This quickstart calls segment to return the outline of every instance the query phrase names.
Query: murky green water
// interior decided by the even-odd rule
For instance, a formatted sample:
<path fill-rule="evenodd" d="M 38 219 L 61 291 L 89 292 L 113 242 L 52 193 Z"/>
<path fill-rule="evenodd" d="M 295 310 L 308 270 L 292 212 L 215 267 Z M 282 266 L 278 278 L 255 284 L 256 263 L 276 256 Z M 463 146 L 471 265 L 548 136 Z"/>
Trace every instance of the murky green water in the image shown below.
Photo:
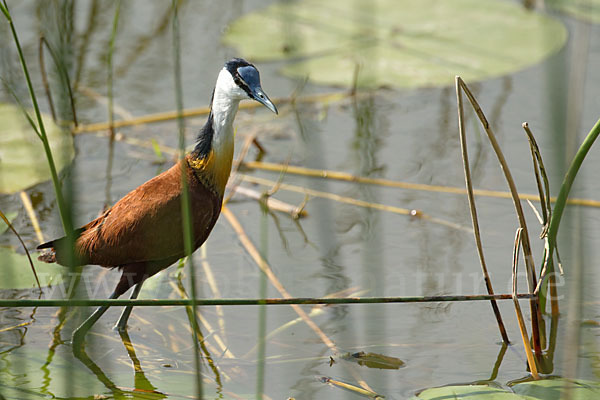
<path fill-rule="evenodd" d="M 267 332 L 264 386 L 268 398 L 355 398 L 359 395 L 320 382 L 323 376 L 354 384 L 363 379 L 374 391 L 392 399 L 403 399 L 426 387 L 487 380 L 503 385 L 529 375 L 512 302 L 499 304 L 513 345 L 504 350 L 489 302 L 412 304 L 342 305 L 319 308 L 302 307 L 340 351 L 334 354 L 288 305 L 267 307 Z M 429 221 L 312 197 L 306 206 L 309 216 L 297 223 L 284 214 L 263 216 L 257 202 L 236 195 L 230 207 L 254 243 L 266 253 L 273 271 L 294 297 L 320 297 L 341 291 L 362 296 L 394 296 L 485 293 L 476 251 L 471 233 Z M 291 164 L 343 171 L 357 175 L 436 185 L 463 186 L 454 88 L 407 90 L 384 89 L 329 105 L 314 103 L 281 106 L 278 118 L 266 110 L 240 111 L 237 118 L 237 151 L 249 134 L 255 133 L 268 152 L 263 161 L 284 162 L 291 156 Z M 70 311 L 65 317 L 54 308 L 0 309 L 0 398 L 132 398 L 193 398 L 195 373 L 192 337 L 184 307 L 140 308 L 134 310 L 129 325 L 130 347 L 111 329 L 121 310 L 108 310 L 88 336 L 88 360 L 74 359 L 68 340 L 81 315 Z M 528 147 L 520 123 L 528 121 L 538 141 L 556 194 L 572 150 L 598 118 L 600 106 L 600 30 L 593 24 L 583 70 L 585 77 L 579 131 L 565 134 L 568 71 L 582 67 L 570 65 L 574 51 L 573 37 L 566 48 L 543 63 L 512 75 L 472 85 L 499 139 L 520 191 L 536 193 Z M 175 109 L 169 4 L 163 2 L 125 1 L 122 6 L 115 53 L 115 101 L 121 118 Z M 576 354 L 565 345 L 567 301 L 562 301 L 563 316 L 559 321 L 550 375 L 563 375 L 565 359 L 578 356 L 580 378 L 600 380 L 600 304 L 598 268 L 600 235 L 600 210 L 571 207 L 562 222 L 560 250 L 566 274 L 559 292 L 569 299 L 569 274 L 578 264 L 584 266 L 583 309 L 580 347 Z M 207 398 L 254 398 L 257 378 L 258 306 L 201 308 L 205 340 L 203 365 L 204 391 Z M 75 141 L 77 155 L 70 173 L 76 188 L 76 221 L 86 223 L 104 207 L 172 164 L 157 165 L 152 150 L 117 141 L 111 170 L 107 168 L 109 141 L 103 132 L 78 135 Z M 185 107 L 207 106 L 218 70 L 237 52 L 220 44 L 221 31 L 235 18 L 264 4 L 260 2 L 184 2 L 180 16 Z M 106 121 L 106 57 L 114 9 L 112 2 L 75 2 L 72 33 L 64 45 L 76 72 L 81 65 L 77 102 L 80 122 Z M 439 219 L 470 227 L 466 196 L 395 189 L 286 175 L 284 182 L 373 202 L 418 210 Z M 204 246 L 221 298 L 259 297 L 260 272 L 223 216 Z M 488 265 L 496 293 L 510 293 L 512 245 L 517 223 L 510 200 L 478 198 L 478 207 Z M 25 2 L 10 4 L 40 95 L 42 90 L 37 63 L 37 37 L 41 31 L 56 41 L 56 18 L 49 3 Z M 506 186 L 494 156 L 471 116 L 467 123 L 475 187 L 503 191 Z M 63 234 L 50 182 L 28 189 L 46 239 Z M 572 197 L 600 199 L 600 184 L 595 173 L 600 165 L 600 152 L 593 147 L 579 175 Z M 120 274 L 92 266 L 85 269 L 79 294 L 101 299 L 107 296 Z M 124 136 L 177 146 L 177 126 L 173 121 L 118 130 Z M 0 22 L 2 73 L 25 99 L 26 93 L 5 21 Z M 146 283 L 141 298 L 180 298 L 176 265 Z M 272 98 L 288 97 L 299 84 L 277 74 L 278 64 L 259 64 L 264 88 Z M 20 211 L 14 223 L 31 250 L 38 242 L 18 195 L 0 197 L 1 211 Z M 405 364 L 401 369 L 373 369 L 343 359 L 342 354 L 362 351 L 400 358 Z M 201 250 L 193 255 L 202 296 L 215 297 L 203 271 Z M 538 228 L 534 214 L 526 207 L 538 266 L 544 244 L 536 238 Z M 305 198 L 301 194 L 280 190 L 275 197 L 298 206 Z M 35 298 L 34 291 L 1 291 L 1 298 Z M 189 142 L 205 120 L 195 118 L 186 121 Z M 305 94 L 340 90 L 306 85 Z M 0 237 L 1 245 L 19 245 L 10 233 Z M 46 296 L 60 299 L 64 286 L 56 286 Z M 277 180 L 277 174 L 252 171 L 252 175 Z M 577 28 L 574 20 L 563 18 L 572 33 Z M 281 296 L 269 285 L 268 297 Z M 181 279 L 187 289 L 187 269 Z"/>

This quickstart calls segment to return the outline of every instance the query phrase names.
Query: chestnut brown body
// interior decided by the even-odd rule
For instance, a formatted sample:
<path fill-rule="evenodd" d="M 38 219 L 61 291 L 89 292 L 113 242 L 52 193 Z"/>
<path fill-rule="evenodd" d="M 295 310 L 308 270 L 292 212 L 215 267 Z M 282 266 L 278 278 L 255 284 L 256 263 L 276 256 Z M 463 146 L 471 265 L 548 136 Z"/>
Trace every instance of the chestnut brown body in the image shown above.
<path fill-rule="evenodd" d="M 182 162 L 186 167 L 186 179 L 190 197 L 193 238 L 193 251 L 202 245 L 207 238 L 219 216 L 223 197 L 211 183 L 211 177 L 200 171 L 190 167 L 190 155 L 168 170 L 143 184 L 125 196 L 99 217 L 77 230 L 74 249 L 75 265 L 94 264 L 109 268 L 121 268 L 123 272 L 116 291 L 120 296 L 131 287 L 172 264 L 185 255 L 184 246 L 182 208 Z M 68 245 L 66 237 L 42 244 L 39 248 L 53 248 L 55 254 L 46 257 L 45 261 L 55 261 L 62 265 L 68 265 Z"/>

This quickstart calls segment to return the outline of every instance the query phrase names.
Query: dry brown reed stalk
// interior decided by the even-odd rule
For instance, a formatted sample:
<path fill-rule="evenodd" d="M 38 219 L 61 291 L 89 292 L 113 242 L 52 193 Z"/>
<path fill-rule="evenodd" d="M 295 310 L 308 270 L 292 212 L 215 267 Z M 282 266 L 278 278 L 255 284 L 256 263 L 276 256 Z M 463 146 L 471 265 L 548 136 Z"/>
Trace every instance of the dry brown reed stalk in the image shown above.
<path fill-rule="evenodd" d="M 292 216 L 292 218 L 297 218 L 309 216 L 307 212 L 302 205 L 296 206 L 289 204 L 279 200 L 272 197 L 268 197 L 263 201 L 266 201 L 266 205 L 269 210 L 276 211 L 288 214 Z M 237 194 L 256 200 L 263 200 L 264 196 L 260 193 L 256 191 L 245 187 L 239 186 L 235 189 Z"/>
<path fill-rule="evenodd" d="M 343 92 L 328 93 L 318 94 L 294 98 L 289 97 L 273 99 L 273 102 L 281 105 L 293 102 L 310 103 L 318 102 L 327 104 L 339 101 L 347 98 L 350 94 Z M 176 111 L 168 111 L 170 112 L 157 113 L 128 119 L 124 120 L 114 121 L 115 128 L 167 121 L 176 119 L 180 114 Z M 111 126 L 107 121 L 100 123 L 80 125 L 72 130 L 74 134 L 106 130 Z M 180 115 L 185 118 L 208 115 L 210 111 L 210 107 L 200 107 L 196 108 L 184 109 Z M 239 104 L 239 109 L 254 109 L 262 106 L 258 103 L 253 103 L 248 102 Z"/>
<path fill-rule="evenodd" d="M 238 171 L 246 156 L 251 145 L 253 144 L 258 147 L 261 152 L 265 151 L 256 139 L 256 134 L 252 135 L 249 135 L 245 140 L 239 155 L 233 164 L 230 181 L 231 183 L 227 185 L 229 189 L 229 193 L 224 202 L 226 205 L 237 192 L 245 196 L 264 203 L 264 204 L 269 210 L 282 212 L 289 214 L 294 218 L 308 215 L 303 208 L 293 206 L 273 198 L 270 195 L 266 196 L 249 188 L 239 187 L 240 180 L 238 177 Z"/>
<path fill-rule="evenodd" d="M 548 230 L 552 214 L 552 210 L 550 200 L 550 193 L 549 182 L 545 168 L 539 148 L 533 134 L 530 129 L 528 123 L 524 122 L 522 125 L 527 135 L 530 145 L 532 156 L 534 171 L 538 188 L 542 210 L 542 231 L 539 237 L 544 240 L 544 250 L 542 268 L 538 284 L 534 292 L 538 292 L 537 291 L 546 274 L 550 253 L 549 249 Z M 559 310 L 558 297 L 555 273 L 550 273 L 548 277 L 548 281 L 551 299 L 551 309 L 552 315 L 559 315 Z M 561 274 L 563 274 L 562 268 L 560 262 L 558 264 Z"/>
<path fill-rule="evenodd" d="M 252 242 L 245 232 L 239 221 L 227 206 L 223 206 L 222 213 L 238 236 L 238 238 L 248 253 L 283 298 L 290 298 L 292 297 L 272 271 L 269 265 Z M 337 346 L 327 336 L 314 322 L 298 304 L 290 305 L 294 310 L 303 320 L 317 335 L 332 352 L 337 352 Z"/>
<path fill-rule="evenodd" d="M 469 100 L 485 131 L 495 153 L 509 187 L 518 221 L 520 226 L 523 230 L 521 234 L 521 240 L 526 267 L 527 280 L 529 292 L 533 293 L 537 285 L 536 280 L 534 261 L 533 259 L 527 226 L 520 200 L 512 175 L 499 145 L 483 111 L 463 80 L 458 75 L 456 78 L 456 91 L 457 95 L 459 119 L 459 126 L 461 138 L 461 146 L 464 146 L 463 153 L 465 156 L 467 151 L 464 124 L 464 110 L 462 106 L 462 93 L 464 92 Z M 541 318 L 541 314 L 538 305 L 538 299 L 533 297 L 530 301 L 532 329 L 534 348 L 537 355 L 541 355 L 540 326 L 539 322 Z M 465 167 L 465 176 L 468 168 L 468 159 L 463 158 L 463 163 Z M 469 202 L 474 204 L 474 199 L 472 193 L 469 196 Z"/>
<path fill-rule="evenodd" d="M 315 169 L 289 165 L 286 170 L 287 174 L 307 176 L 351 182 L 376 185 L 388 187 L 434 192 L 467 195 L 467 189 L 448 186 L 412 183 L 380 178 L 369 178 L 338 171 Z M 276 172 L 279 172 L 286 167 L 282 164 L 257 161 L 245 161 L 242 166 L 251 169 L 257 169 Z M 478 189 L 472 189 L 475 196 L 510 199 L 512 197 L 509 192 Z M 600 208 L 600 201 L 589 199 L 582 199 L 574 198 L 568 200 L 567 204 Z M 535 201 L 539 201 L 539 196 L 534 194 L 518 193 L 521 199 Z M 549 202 L 556 202 L 556 197 L 550 197 Z"/>
<path fill-rule="evenodd" d="M 528 123 L 524 122 L 522 126 L 526 133 L 529 141 L 533 164 L 534 172 L 538 189 L 539 198 L 542 210 L 541 217 L 542 215 L 542 231 L 539 238 L 543 238 L 547 236 L 548 225 L 551 217 L 551 212 L 552 212 L 549 193 L 550 194 L 549 182 L 546 171 L 540 151 L 534 136 L 529 127 Z"/>
<path fill-rule="evenodd" d="M 537 369 L 536 361 L 530 345 L 527 330 L 517 295 L 517 277 L 519 250 L 521 243 L 521 236 L 523 229 L 519 227 L 516 232 L 513 249 L 512 272 L 512 296 L 519 327 L 530 371 L 535 381 L 540 379 Z"/>
<path fill-rule="evenodd" d="M 44 243 L 45 241 L 37 218 L 30 199 L 26 192 L 22 191 L 20 193 L 20 197 L 26 211 L 29 217 L 39 243 Z"/>
<path fill-rule="evenodd" d="M 455 229 L 465 231 L 471 233 L 471 229 L 458 224 L 428 215 L 419 210 L 413 210 L 360 200 L 326 192 L 319 191 L 299 186 L 282 183 L 279 186 L 280 189 L 304 194 L 308 196 L 323 198 L 343 203 L 366 208 L 370 208 L 402 215 L 415 217 Z M 276 183 L 270 180 L 243 174 L 239 174 L 245 181 L 266 186 L 271 186 Z"/>
<path fill-rule="evenodd" d="M 29 252 L 26 246 L 21 237 L 18 233 L 14 228 L 10 221 L 6 218 L 5 214 L 0 210 L 0 218 L 5 222 L 8 227 L 15 235 L 21 244 L 25 252 L 27 257 L 34 276 L 40 293 L 43 292 L 38 278 L 37 273 Z"/>
<path fill-rule="evenodd" d="M 487 268 L 484 255 L 477 213 L 474 196 L 468 154 L 466 139 L 464 119 L 464 111 L 461 91 L 460 90 L 459 79 L 457 76 L 456 81 L 456 86 L 458 117 L 459 131 L 463 164 L 467 194 L 473 229 L 478 255 L 488 294 L 492 295 L 494 292 Z M 509 344 L 510 342 L 496 301 L 491 299 L 491 305 L 504 343 Z"/>
<path fill-rule="evenodd" d="M 380 395 L 372 390 L 363 389 L 363 388 L 347 383 L 341 381 L 335 380 L 329 377 L 323 377 L 319 380 L 323 383 L 327 384 L 354 392 L 362 396 L 368 397 L 374 399 L 382 399 L 385 397 Z"/>

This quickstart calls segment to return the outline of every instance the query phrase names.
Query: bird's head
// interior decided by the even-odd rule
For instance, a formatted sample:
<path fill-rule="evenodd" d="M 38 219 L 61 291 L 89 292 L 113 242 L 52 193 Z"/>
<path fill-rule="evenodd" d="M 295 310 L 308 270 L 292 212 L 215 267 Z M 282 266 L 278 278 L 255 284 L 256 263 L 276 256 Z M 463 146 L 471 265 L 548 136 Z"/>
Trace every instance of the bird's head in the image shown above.
<path fill-rule="evenodd" d="M 265 106 L 272 111 L 277 114 L 278 112 L 276 107 L 264 92 L 261 87 L 259 73 L 255 66 L 243 59 L 239 58 L 234 58 L 226 63 L 218 77 L 215 92 L 235 100 L 252 99 L 257 101 Z"/>

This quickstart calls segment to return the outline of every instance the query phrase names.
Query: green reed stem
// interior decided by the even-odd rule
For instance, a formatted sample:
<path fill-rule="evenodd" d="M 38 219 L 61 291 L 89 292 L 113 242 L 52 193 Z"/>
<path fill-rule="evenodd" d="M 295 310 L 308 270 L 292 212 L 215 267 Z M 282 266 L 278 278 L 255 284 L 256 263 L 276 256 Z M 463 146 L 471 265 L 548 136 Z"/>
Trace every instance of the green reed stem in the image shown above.
<path fill-rule="evenodd" d="M 70 238 L 73 233 L 71 215 L 64 199 L 54 160 L 42 118 L 41 113 L 33 87 L 25 58 L 19 41 L 18 36 L 5 0 L 3 2 L 0 6 L 0 10 L 7 20 L 10 26 L 13 37 L 17 50 L 29 92 L 31 101 L 36 115 L 39 137 L 42 142 L 50 171 L 57 202 L 62 225 L 65 233 Z"/>
<path fill-rule="evenodd" d="M 413 303 L 436 302 L 475 301 L 506 300 L 512 300 L 512 294 L 496 294 L 492 295 L 457 295 L 423 296 L 383 297 L 356 297 L 334 298 L 267 298 L 263 299 L 251 298 L 225 299 L 102 299 L 0 299 L 0 307 L 60 307 L 69 305 L 77 307 L 100 306 L 126 306 L 131 305 L 136 307 L 143 306 L 190 306 L 194 304 L 198 306 L 213 306 L 266 305 L 290 305 L 294 304 L 303 305 L 330 304 L 362 304 L 385 303 Z M 524 293 L 516 295 L 520 299 L 527 299 L 536 298 L 534 294 Z"/>
<path fill-rule="evenodd" d="M 556 239 L 562 216 L 567 202 L 568 196 L 576 176 L 585 158 L 591 147 L 600 134 L 600 118 L 590 131 L 584 140 L 571 163 L 563 181 L 558 195 L 556 201 L 550 221 L 548 232 L 548 251 L 547 260 L 548 266 L 547 265 L 546 277 L 554 273 L 553 254 L 556 249 Z M 545 283 L 541 288 L 539 293 L 541 310 L 544 310 L 547 298 L 547 284 Z"/>
<path fill-rule="evenodd" d="M 256 399 L 262 399 L 264 393 L 265 375 L 266 343 L 266 330 L 267 312 L 265 304 L 260 304 L 258 312 L 258 324 L 257 347 L 257 352 Z M 260 228 L 261 254 L 263 259 L 267 261 L 268 247 L 268 210 L 265 203 L 261 201 Z M 267 275 L 261 271 L 259 275 L 259 296 L 262 300 L 267 297 Z M 266 202 L 266 195 L 264 199 Z"/>
<path fill-rule="evenodd" d="M 108 110 L 108 114 L 110 134 L 110 139 L 113 143 L 115 134 L 114 126 L 113 85 L 113 56 L 115 39 L 116 39 L 120 10 L 121 0 L 117 0 L 116 7 L 113 19 L 112 29 L 109 44 L 109 49 L 107 59 L 107 67 L 108 71 L 107 84 Z"/>
<path fill-rule="evenodd" d="M 201 357 L 198 334 L 199 328 L 197 317 L 197 304 L 196 277 L 192 254 L 194 250 L 193 243 L 193 230 L 191 216 L 191 204 L 187 181 L 187 170 L 188 166 L 185 157 L 185 128 L 183 114 L 183 101 L 181 71 L 180 40 L 178 12 L 178 4 L 177 0 L 172 0 L 173 16 L 172 22 L 173 38 L 173 47 L 175 90 L 176 97 L 177 119 L 179 135 L 179 159 L 182 173 L 181 177 L 182 187 L 182 214 L 184 241 L 184 247 L 190 272 L 190 281 L 191 305 L 193 317 L 191 319 L 194 350 L 195 375 L 196 381 L 196 398 L 203 399 L 203 394 L 201 372 Z"/>

